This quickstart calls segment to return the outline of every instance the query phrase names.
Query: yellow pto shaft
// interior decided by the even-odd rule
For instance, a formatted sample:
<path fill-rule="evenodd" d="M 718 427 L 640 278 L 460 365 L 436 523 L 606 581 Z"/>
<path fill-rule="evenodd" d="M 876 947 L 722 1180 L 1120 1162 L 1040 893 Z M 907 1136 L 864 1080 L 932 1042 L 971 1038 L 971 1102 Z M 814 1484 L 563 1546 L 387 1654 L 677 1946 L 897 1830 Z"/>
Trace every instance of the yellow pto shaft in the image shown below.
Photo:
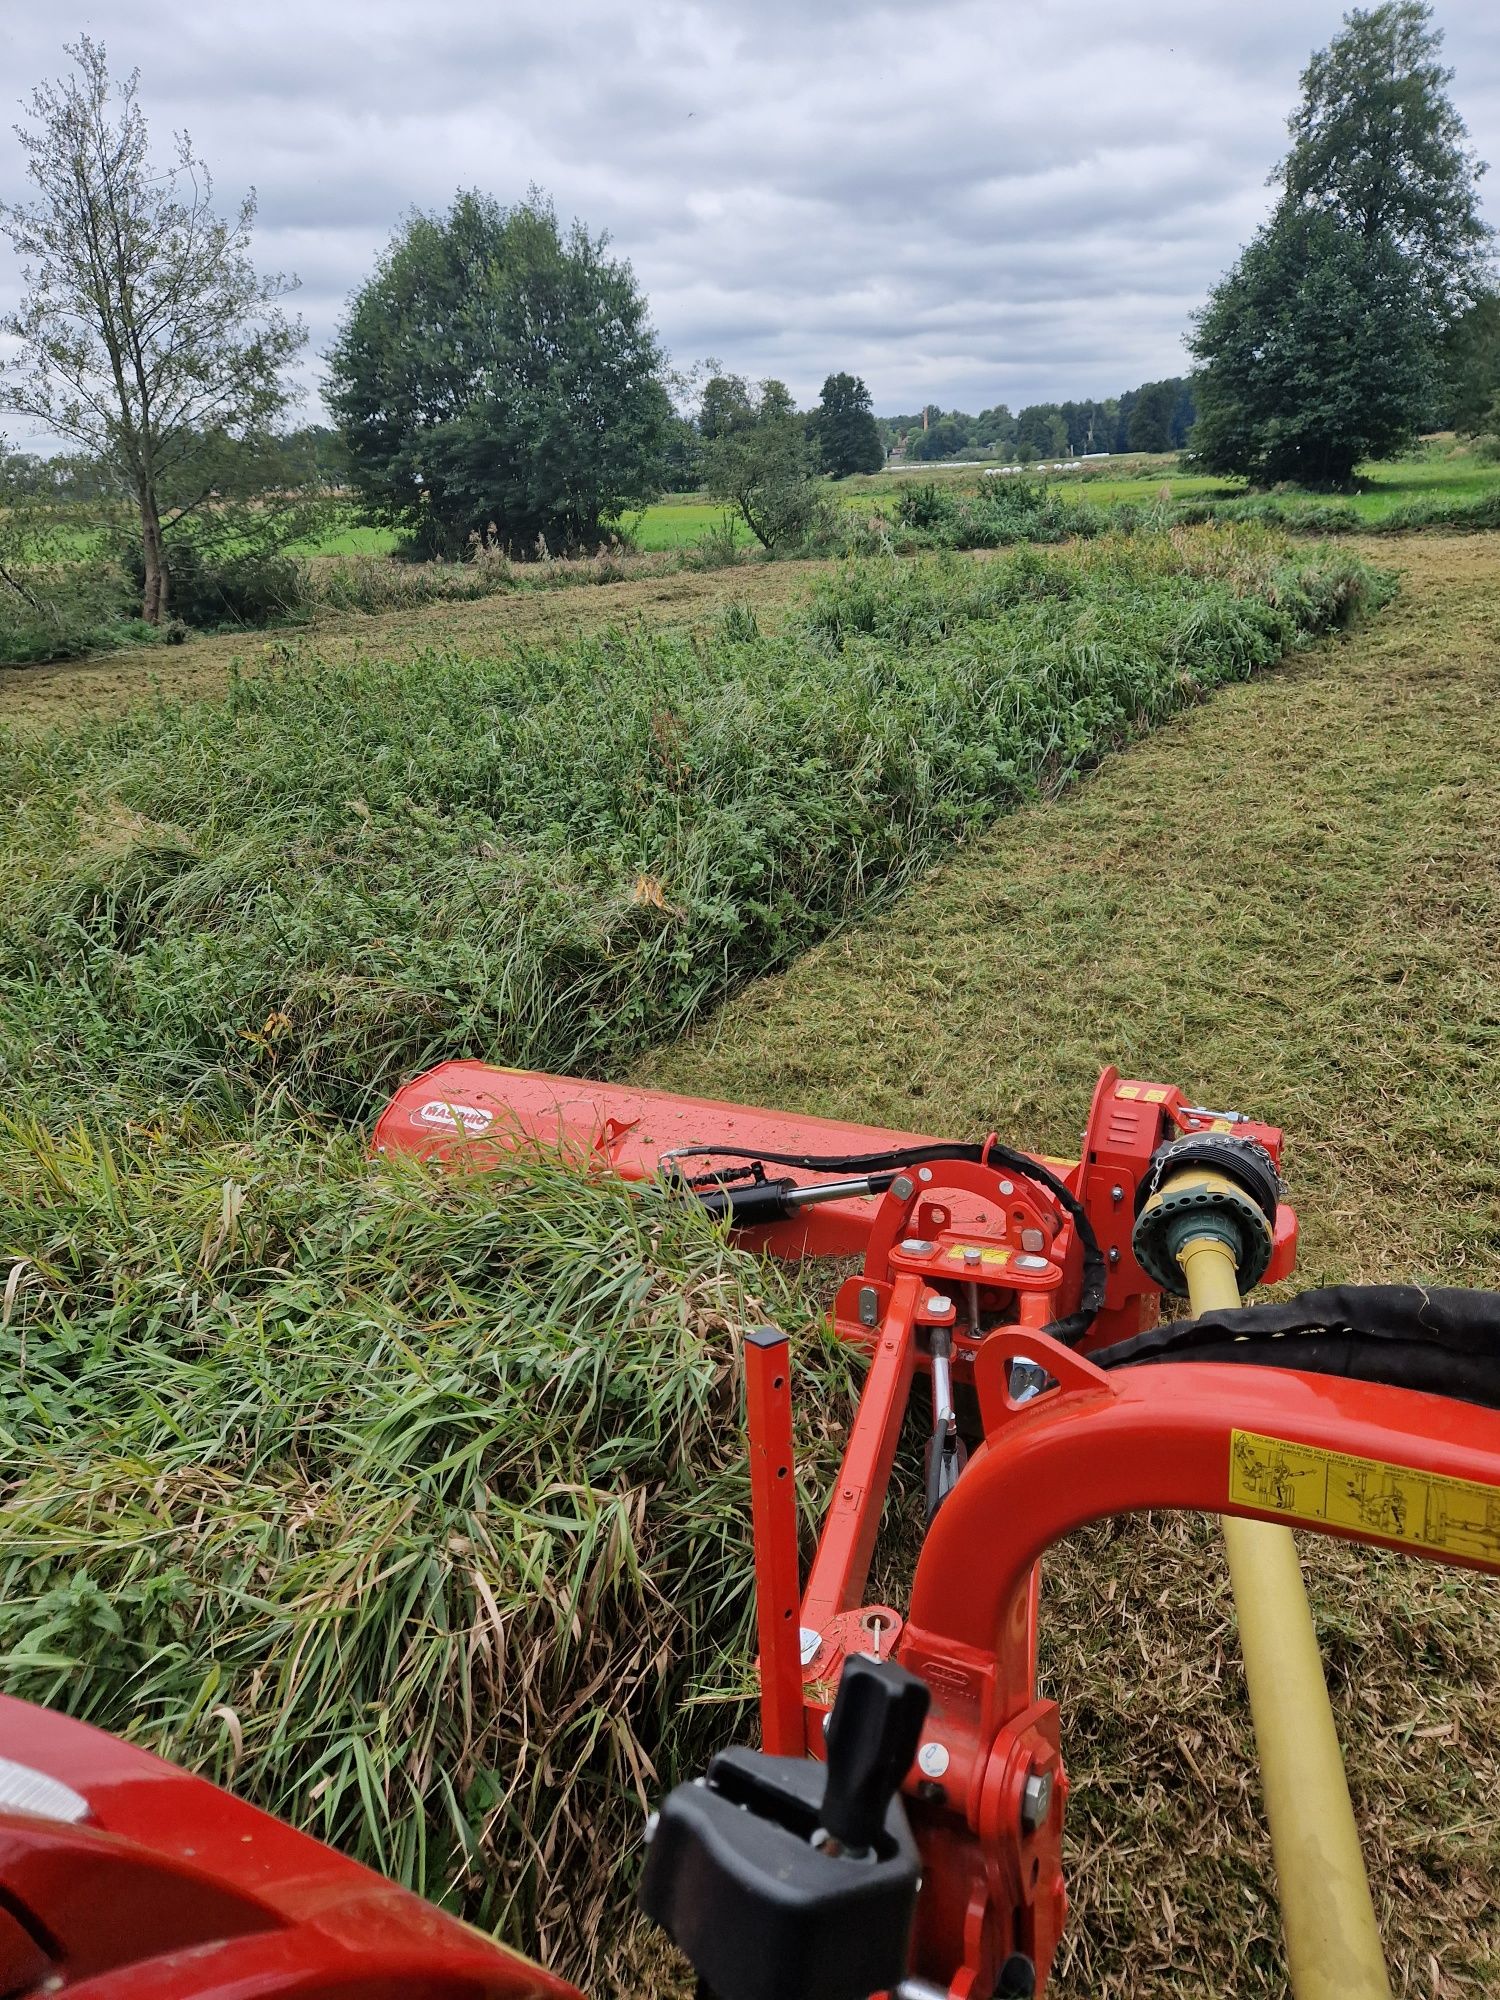
<path fill-rule="evenodd" d="M 1290 1982 L 1296 2000 L 1390 2000 L 1390 1987 L 1322 1666 L 1292 1533 L 1274 1523 L 1228 1517 L 1222 1522 L 1236 1605 L 1282 1913 Z M 1195 1316 L 1240 1306 L 1235 1252 L 1220 1232 L 1185 1235 L 1176 1250 Z"/>

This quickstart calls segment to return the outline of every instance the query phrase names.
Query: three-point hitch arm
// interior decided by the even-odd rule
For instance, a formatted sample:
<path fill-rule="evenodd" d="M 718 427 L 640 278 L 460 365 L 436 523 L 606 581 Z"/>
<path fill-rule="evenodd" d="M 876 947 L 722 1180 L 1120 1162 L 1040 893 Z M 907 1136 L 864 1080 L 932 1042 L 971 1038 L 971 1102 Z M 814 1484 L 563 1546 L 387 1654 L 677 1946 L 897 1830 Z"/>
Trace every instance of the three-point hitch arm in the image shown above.
<path fill-rule="evenodd" d="M 731 1751 L 665 1803 L 643 1880 L 643 1904 L 685 1947 L 716 2000 L 981 2000 L 1042 1990 L 1065 1919 L 1061 1718 L 1035 1685 L 1040 1560 L 1053 1543 L 1090 1520 L 1145 1508 L 1191 1509 L 1223 1516 L 1297 2000 L 1381 2000 L 1390 1990 L 1290 1526 L 1500 1573 L 1500 1298 L 1472 1293 L 1343 1288 L 1270 1307 L 1242 1308 L 1241 1291 L 1289 1269 L 1297 1227 L 1280 1199 L 1280 1133 L 1228 1115 L 1184 1111 L 1178 1093 L 1105 1075 L 1079 1162 L 1063 1176 L 1078 1209 L 1055 1202 L 1055 1170 L 993 1165 L 982 1150 L 902 1157 L 871 1220 L 864 1271 L 841 1288 L 834 1323 L 870 1353 L 870 1369 L 810 1574 L 799 1586 L 791 1465 L 791 1357 L 773 1329 L 746 1342 L 764 1741 L 771 1754 Z M 874 1673 L 928 1695 L 920 1729 L 884 1812 L 885 1844 L 851 1849 L 827 1837 L 825 1796 L 845 1784 L 843 1714 Z M 863 1598 L 900 1424 L 918 1374 L 933 1382 L 927 1530 L 904 1611 Z M 975 1449 L 945 1451 L 963 1390 L 978 1405 Z M 1123 1160 L 1149 1103 L 1157 1129 L 1145 1158 Z M 1187 1297 L 1193 1318 L 1156 1325 L 1161 1293 Z"/>

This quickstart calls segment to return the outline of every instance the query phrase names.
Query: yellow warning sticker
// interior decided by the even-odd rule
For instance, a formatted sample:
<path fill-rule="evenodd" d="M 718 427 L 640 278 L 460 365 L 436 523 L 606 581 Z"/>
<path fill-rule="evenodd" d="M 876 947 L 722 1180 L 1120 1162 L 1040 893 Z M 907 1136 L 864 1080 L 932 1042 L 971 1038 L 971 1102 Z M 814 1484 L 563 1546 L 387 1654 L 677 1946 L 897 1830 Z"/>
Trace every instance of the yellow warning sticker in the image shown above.
<path fill-rule="evenodd" d="M 1118 1086 L 1116 1094 L 1118 1099 L 1133 1100 L 1138 1100 L 1141 1094 L 1138 1086 L 1131 1084 L 1126 1084 Z"/>
<path fill-rule="evenodd" d="M 1155 1088 L 1146 1090 L 1143 1094 L 1144 1101 L 1151 1104 L 1161 1104 L 1165 1102 L 1168 1093 L 1164 1089 Z"/>
<path fill-rule="evenodd" d="M 1500 1562 L 1500 1489 L 1234 1429 L 1231 1434 L 1229 1499 L 1298 1519 L 1401 1542 L 1414 1547 L 1490 1562 Z"/>
<path fill-rule="evenodd" d="M 1012 1253 L 1010 1249 L 957 1245 L 950 1249 L 947 1254 L 950 1261 L 965 1261 L 968 1248 L 980 1248 L 980 1265 L 993 1267 L 1006 1265 L 1010 1260 Z"/>

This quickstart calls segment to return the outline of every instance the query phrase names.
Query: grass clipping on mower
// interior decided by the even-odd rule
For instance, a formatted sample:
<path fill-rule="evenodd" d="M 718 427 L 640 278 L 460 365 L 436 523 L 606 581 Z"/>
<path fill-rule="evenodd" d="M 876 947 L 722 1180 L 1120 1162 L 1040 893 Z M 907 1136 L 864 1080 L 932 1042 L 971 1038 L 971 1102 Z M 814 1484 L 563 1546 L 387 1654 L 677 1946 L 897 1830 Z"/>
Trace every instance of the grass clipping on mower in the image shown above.
<path fill-rule="evenodd" d="M 1 1636 L 7 1690 L 76 1714 L 194 1768 L 576 1975 L 598 1977 L 622 1944 L 646 1802 L 736 1732 L 751 1676 L 749 1510 L 738 1357 L 746 1324 L 802 1318 L 773 1273 L 731 1249 L 693 1206 L 640 1198 L 535 1158 L 488 1176 L 437 1183 L 418 1170 L 368 1166 L 354 1147 L 278 1140 L 165 1157 L 7 1128 L 3 1185 L 25 1192 L 34 1239 L 51 1245 L 9 1291 L 3 1376 L 8 1481 Z M 835 1429 L 848 1411 L 846 1362 L 810 1327 L 798 1368 L 823 1380 Z M 809 1491 L 827 1483 L 837 1439 L 802 1437 Z"/>

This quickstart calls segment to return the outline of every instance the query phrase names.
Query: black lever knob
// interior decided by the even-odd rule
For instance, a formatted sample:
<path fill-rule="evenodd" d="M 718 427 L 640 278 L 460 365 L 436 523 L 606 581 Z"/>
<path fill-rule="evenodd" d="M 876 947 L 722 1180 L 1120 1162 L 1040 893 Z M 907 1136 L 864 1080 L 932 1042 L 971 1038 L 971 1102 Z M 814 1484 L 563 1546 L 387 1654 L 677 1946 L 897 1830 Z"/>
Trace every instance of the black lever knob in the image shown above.
<path fill-rule="evenodd" d="M 876 1842 L 892 1799 L 907 1774 L 917 1749 L 930 1700 L 927 1685 L 895 1664 L 854 1655 L 844 1667 L 827 1732 L 827 1774 L 821 1816 L 823 1830 L 846 1854 L 863 1854 Z"/>

